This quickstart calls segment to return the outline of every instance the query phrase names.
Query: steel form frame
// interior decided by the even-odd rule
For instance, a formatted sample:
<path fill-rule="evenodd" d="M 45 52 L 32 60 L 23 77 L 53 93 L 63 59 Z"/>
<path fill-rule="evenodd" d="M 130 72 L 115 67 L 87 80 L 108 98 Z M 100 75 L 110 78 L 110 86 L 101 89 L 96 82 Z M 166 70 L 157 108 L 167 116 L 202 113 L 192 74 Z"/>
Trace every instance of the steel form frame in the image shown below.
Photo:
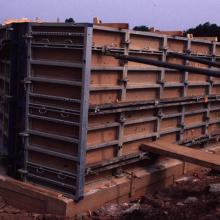
<path fill-rule="evenodd" d="M 77 190 L 78 188 L 76 195 L 77 200 L 82 199 L 84 194 L 85 176 L 85 170 L 86 150 L 87 136 L 88 124 L 88 120 L 89 98 L 89 93 L 91 69 L 91 63 L 92 41 L 92 27 L 87 27 L 83 28 L 85 29 L 84 48 L 83 63 L 84 63 L 82 71 L 83 74 L 81 92 L 81 96 L 80 117 L 80 132 L 78 148 L 79 156 L 80 157 L 78 166 L 77 185 Z"/>
<path fill-rule="evenodd" d="M 68 193 L 77 201 L 81 200 L 84 194 L 85 174 L 85 159 L 86 153 L 85 149 L 88 124 L 89 92 L 88 88 L 89 88 L 90 77 L 92 38 L 92 28 L 90 24 L 81 24 L 73 25 L 67 24 L 63 25 L 47 23 L 48 24 L 42 24 L 31 23 L 27 24 L 28 28 L 26 36 L 26 41 L 28 53 L 27 66 L 27 75 L 24 81 L 26 82 L 26 109 L 25 116 L 26 126 L 25 131 L 23 134 L 25 141 L 25 148 L 24 169 L 19 171 L 23 174 L 24 180 L 31 178 L 45 183 L 46 184 L 53 184 L 68 189 Z M 33 48 L 40 45 L 32 42 L 32 36 L 37 34 L 31 30 L 33 26 L 56 27 L 80 27 L 84 29 L 84 34 L 74 34 L 74 36 L 84 36 L 84 47 L 73 47 L 67 49 L 77 49 L 83 50 L 83 57 L 82 64 L 77 64 L 65 62 L 61 62 L 45 61 L 32 59 L 31 53 Z M 35 107 L 35 108 L 39 109 L 36 104 L 30 102 L 30 97 L 38 97 L 50 100 L 60 100 L 80 104 L 79 112 L 71 109 L 50 107 L 50 111 L 66 112 L 64 114 L 71 114 L 79 116 L 80 118 L 79 122 L 75 122 L 71 123 L 64 120 L 53 119 L 41 116 L 35 116 L 30 113 L 30 109 Z M 57 66 L 75 68 L 80 68 L 82 71 L 82 82 L 75 81 L 71 82 L 60 80 L 48 80 L 41 78 L 33 77 L 31 73 L 32 67 L 34 64 Z M 31 92 L 32 82 L 44 82 L 74 86 L 81 88 L 81 100 L 35 94 Z M 79 135 L 78 139 L 64 137 L 36 131 L 30 129 L 31 118 L 35 118 L 39 119 L 52 121 L 58 123 L 79 126 Z M 43 150 L 40 148 L 31 145 L 29 141 L 31 134 L 66 141 L 70 143 L 77 143 L 78 147 L 78 156 L 74 157 L 66 154 L 58 153 L 48 150 Z M 76 173 L 67 172 L 31 162 L 28 159 L 28 152 L 29 150 L 70 160 L 77 164 L 77 169 Z M 38 176 L 30 171 L 30 167 L 36 171 L 53 173 L 62 176 L 61 181 L 57 181 L 40 176 Z M 75 179 L 76 184 L 75 186 L 66 184 L 65 181 L 66 178 Z M 65 48 L 66 50 L 67 45 L 60 45 L 62 46 L 57 48 Z M 43 105 L 42 111 L 49 111 Z M 39 34 L 45 34 L 45 32 Z"/>
<path fill-rule="evenodd" d="M 187 54 L 190 54 L 196 57 L 207 57 L 211 60 L 216 59 L 220 59 L 220 55 L 216 57 L 215 50 L 208 56 L 203 55 L 199 54 L 195 54 L 191 53 L 191 46 L 192 42 L 208 44 L 210 48 L 211 47 L 216 47 L 217 43 L 220 47 L 220 43 L 214 42 L 210 43 L 209 41 L 205 40 L 196 40 L 179 37 L 172 38 L 165 35 L 150 33 L 149 32 L 145 33 L 137 31 L 125 30 L 116 30 L 112 28 L 106 27 L 94 26 L 95 30 L 107 31 L 112 32 L 121 33 L 125 35 L 125 41 L 126 43 L 124 48 L 110 48 L 112 53 L 113 52 L 126 55 L 130 54 L 147 54 L 152 55 L 154 54 L 160 57 L 162 61 L 166 61 L 169 53 L 167 46 L 168 39 L 172 39 L 186 42 L 185 43 L 185 50 Z M 191 87 L 203 85 L 200 83 L 189 83 L 187 78 L 181 83 L 164 83 L 164 75 L 161 79 L 158 79 L 158 83 L 154 84 L 151 84 L 140 87 L 124 86 L 125 85 L 105 88 L 95 87 L 91 87 L 91 91 L 103 91 L 107 89 L 112 90 L 121 90 L 120 94 L 124 94 L 120 98 L 121 101 L 125 101 L 125 96 L 126 90 L 136 89 L 153 88 L 157 88 L 161 90 L 161 88 L 181 87 L 184 91 L 184 93 L 188 90 L 183 87 Z M 129 48 L 130 35 L 136 35 L 154 37 L 159 39 L 163 42 L 161 46 L 160 51 L 144 50 L 130 50 L 126 48 Z M 141 68 L 133 67 L 127 67 L 126 70 L 127 72 L 132 70 L 145 71 L 149 70 L 150 71 L 160 72 L 161 75 L 163 75 L 165 71 L 168 71 L 179 72 L 171 69 L 159 68 L 156 67 L 152 68 L 145 67 L 147 68 L 139 67 Z M 124 69 L 126 65 L 125 66 L 119 67 L 92 66 L 92 70 L 100 71 L 105 70 L 118 70 L 122 72 L 122 75 L 124 74 Z M 219 85 L 219 82 L 215 83 L 211 81 L 204 83 L 204 86 L 210 87 L 210 85 Z M 103 47 L 94 47 L 92 51 L 99 51 L 100 53 L 103 51 Z M 161 97 L 161 94 L 157 96 Z M 187 71 L 185 75 L 187 76 Z M 122 77 L 122 82 L 124 79 Z M 186 63 L 188 62 L 186 59 Z M 128 52 L 123 52 L 126 51 Z"/>
<path fill-rule="evenodd" d="M 85 175 L 85 170 L 87 174 L 120 167 L 127 164 L 147 159 L 147 155 L 142 155 L 143 153 L 131 155 L 128 157 L 121 154 L 123 143 L 131 142 L 132 141 L 151 137 L 157 139 L 162 135 L 172 133 L 181 133 L 185 130 L 192 128 L 207 126 L 205 123 L 196 124 L 186 127 L 180 126 L 180 128 L 172 129 L 164 132 L 160 132 L 160 125 L 162 118 L 180 117 L 183 122 L 185 115 L 190 115 L 207 112 L 205 110 L 197 111 L 185 114 L 184 112 L 185 104 L 199 103 L 198 97 L 193 101 L 183 103 L 184 99 L 176 103 L 160 104 L 157 100 L 152 107 L 143 105 L 141 108 L 137 107 L 137 109 L 145 109 L 156 108 L 157 110 L 155 117 L 147 118 L 146 121 L 156 121 L 157 123 L 156 129 L 154 133 L 139 137 L 127 139 L 128 140 L 122 141 L 124 125 L 139 123 L 136 121 L 127 123 L 125 117 L 123 110 L 119 111 L 115 108 L 107 110 L 99 110 L 89 114 L 102 114 L 111 113 L 115 111 L 119 112 L 120 116 L 120 120 L 118 123 L 108 124 L 108 127 L 118 127 L 118 140 L 93 146 L 86 149 L 81 147 L 81 156 L 78 158 L 72 157 L 71 159 L 78 162 L 79 164 L 83 164 L 83 166 L 78 166 L 78 175 L 76 174 L 78 193 L 75 199 L 80 199 L 83 195 L 83 190 Z M 129 87 L 126 82 L 128 71 L 133 70 L 139 70 L 141 71 L 152 70 L 148 68 L 142 68 L 128 67 L 126 63 L 121 67 L 102 67 L 90 66 L 91 63 L 88 66 L 84 65 L 60 62 L 31 60 L 31 64 L 36 64 L 58 66 L 81 67 L 88 70 L 89 74 L 83 83 L 74 82 L 71 84 L 81 86 L 84 88 L 91 88 L 86 90 L 86 97 L 81 97 L 85 104 L 84 109 L 88 108 L 89 91 L 100 91 L 108 89 L 106 88 L 98 88 L 90 87 L 89 82 L 90 70 L 122 70 L 122 85 L 117 87 L 108 87 L 109 90 L 115 89 L 117 90 L 121 90 L 122 101 L 126 101 L 125 99 L 126 89 L 135 89 L 138 87 Z M 85 154 L 89 151 L 107 147 L 113 145 L 117 145 L 117 156 L 112 166 L 113 162 L 105 163 L 91 167 L 85 167 Z M 161 68 L 152 68 L 153 71 L 161 72 L 158 80 L 160 84 L 156 84 L 148 85 L 142 88 L 159 88 L 158 96 L 158 100 L 160 99 L 164 88 L 171 87 L 182 87 L 184 91 L 182 96 L 184 97 L 186 93 L 186 86 L 198 86 L 202 83 L 194 83 L 189 84 L 187 81 L 187 77 L 188 73 L 186 71 L 183 83 L 171 83 L 169 84 L 163 83 L 165 73 L 165 69 Z M 141 54 L 152 54 L 152 51 L 141 51 L 129 50 L 130 34 L 141 34 L 127 30 L 119 31 L 119 32 L 123 32 L 125 37 L 124 42 L 124 49 L 116 48 L 115 50 L 126 55 L 130 53 Z M 80 127 L 81 133 L 86 137 L 87 130 L 98 130 L 106 127 L 102 126 L 94 128 L 88 128 L 88 114 L 83 110 L 81 104 L 81 110 L 72 114 L 84 115 L 83 122 L 81 117 Z M 162 113 L 160 109 L 166 106 L 173 106 L 181 104 L 183 111 L 180 113 L 162 117 Z M 167 43 L 168 37 L 159 35 L 159 38 L 163 40 L 162 51 L 154 51 L 155 55 L 162 56 L 162 61 L 166 61 L 167 53 Z M 82 139 L 78 142 L 75 140 L 57 136 L 51 135 L 52 138 L 56 138 L 59 140 L 63 140 L 71 142 L 73 141 L 79 144 L 79 146 L 85 146 L 86 140 Z M 85 53 L 88 56 L 83 59 L 91 62 L 91 55 L 92 51 L 101 51 L 102 48 L 93 48 L 89 52 Z M 34 81 L 45 82 L 45 79 L 37 79 L 30 76 L 30 80 Z M 99 30 L 115 31 L 115 29 L 98 27 Z M 35 47 L 44 47 L 43 44 L 32 43 L 31 45 Z M 90 37 L 90 41 L 86 40 L 86 45 L 92 46 L 92 40 Z M 188 40 L 188 45 L 186 50 L 190 50 L 190 46 L 191 40 Z M 80 103 L 80 100 L 69 100 L 74 103 Z M 66 155 L 56 154 L 56 156 L 67 158 Z M 83 49 L 76 46 L 77 47 L 68 48 L 76 50 Z M 45 151 L 45 154 L 54 155 L 53 152 Z M 126 107 L 127 111 L 133 110 L 135 108 Z M 96 29 L 96 27 L 90 28 L 90 34 L 92 37 L 92 29 Z M 57 45 L 54 47 L 52 43 L 49 47 L 50 48 L 58 48 Z M 203 85 L 208 87 L 210 85 L 208 82 L 203 84 Z M 103 106 L 95 106 L 95 111 Z M 57 83 L 57 82 L 50 80 L 49 83 Z M 217 121 L 213 121 L 209 124 L 217 123 Z M 38 135 L 44 135 L 46 134 L 40 133 L 38 131 Z M 180 143 L 186 141 L 181 138 Z M 59 121 L 59 123 L 67 123 L 64 121 Z M 154 34 L 150 34 L 150 36 L 158 36 Z M 60 48 L 67 45 L 59 45 Z M 215 96 L 214 101 L 219 100 Z M 44 117 L 43 120 L 51 120 Z M 50 106 L 43 106 L 43 108 L 47 108 Z M 85 122 L 87 126 L 82 126 Z M 53 98 L 48 96 L 44 98 Z M 213 97 L 210 96 L 211 102 Z M 62 98 L 55 98 L 58 99 L 62 100 Z M 150 101 L 146 103 L 150 104 Z"/>
<path fill-rule="evenodd" d="M 171 70 L 163 68 L 144 68 L 128 67 L 126 63 L 121 67 L 92 66 L 92 70 L 102 71 L 103 70 L 117 70 L 121 71 L 121 77 L 122 85 L 120 86 L 104 87 L 103 88 L 90 86 L 90 91 L 95 91 L 116 90 L 120 91 L 121 96 L 120 101 L 126 101 L 126 90 L 130 89 L 149 88 L 158 88 L 157 100 L 145 102 L 146 105 L 135 106 L 135 103 L 132 107 L 127 104 L 128 107 L 120 108 L 120 104 L 93 105 L 90 109 L 90 115 L 99 115 L 116 113 L 121 115 L 118 123 L 108 123 L 108 128 L 118 127 L 118 139 L 110 142 L 92 146 L 88 146 L 87 152 L 103 148 L 116 145 L 118 146 L 116 160 L 120 161 L 124 157 L 121 158 L 122 144 L 136 140 L 148 138 L 159 139 L 161 135 L 172 133 L 179 133 L 177 139 L 179 144 L 188 143 L 188 146 L 200 143 L 213 139 L 217 135 L 208 135 L 208 128 L 210 124 L 220 123 L 220 120 L 209 121 L 210 112 L 220 110 L 220 107 L 210 109 L 210 103 L 214 100 L 206 101 L 207 109 L 196 111 L 189 113 L 185 113 L 185 106 L 189 104 L 203 103 L 206 99 L 210 99 L 214 98 L 215 101 L 219 102 L 219 95 L 215 96 L 211 95 L 211 88 L 215 85 L 219 85 L 219 82 L 215 83 L 212 79 L 214 77 L 209 77 L 209 81 L 204 83 L 188 83 L 188 72 L 184 72 L 183 81 L 182 83 L 164 83 L 165 71 L 170 70 L 168 71 L 178 72 L 175 70 Z M 215 42 L 211 43 L 205 40 L 195 40 L 178 37 L 173 38 L 168 36 L 152 33 L 146 33 L 127 30 L 115 30 L 114 28 L 94 26 L 95 30 L 123 33 L 124 35 L 124 48 L 110 48 L 111 52 L 114 52 L 126 55 L 131 54 L 151 54 L 158 55 L 162 61 L 166 62 L 169 52 L 167 43 L 169 39 L 179 40 L 185 42 L 185 50 L 187 54 L 191 54 L 196 57 L 206 57 L 213 61 L 220 58 L 220 56 L 216 56 L 216 44 L 220 45 L 220 44 Z M 125 111 L 132 111 L 140 109 L 155 109 L 158 113 L 153 117 L 149 117 L 146 121 L 157 121 L 156 131 L 141 137 L 132 138 L 122 141 L 123 133 L 123 129 L 126 124 Z M 147 71 L 145 70 L 160 72 L 157 84 L 146 85 L 142 87 L 132 87 L 127 85 L 127 75 L 129 70 Z M 162 42 L 160 51 L 138 50 L 130 50 L 129 47 L 131 34 L 144 36 L 155 37 L 159 38 Z M 168 103 L 164 105 L 160 101 L 164 88 L 168 88 L 170 87 L 179 87 L 183 90 L 182 95 L 183 100 L 180 98 L 177 103 Z M 197 96 L 194 101 L 185 102 L 184 97 L 186 97 L 188 88 L 193 86 L 203 86 L 207 87 L 206 91 L 208 91 L 204 96 L 199 98 L 204 98 L 204 101 L 200 101 Z M 194 54 L 191 51 L 191 42 L 208 44 L 212 49 L 212 54 L 208 55 Z M 206 113 L 207 120 L 205 122 L 188 126 L 184 125 L 185 116 L 190 115 L 197 114 L 200 113 Z M 173 129 L 166 131 L 160 132 L 160 128 L 161 120 L 167 118 L 179 118 L 179 128 Z M 204 129 L 204 135 L 196 139 L 201 140 L 199 141 L 194 139 L 190 140 L 184 140 L 183 137 L 184 131 L 194 128 L 198 128 L 200 127 Z M 176 106 L 181 105 L 181 113 L 170 115 L 167 117 L 162 117 L 161 108 L 168 106 Z M 104 48 L 100 47 L 93 47 L 93 51 L 102 52 Z M 101 127 L 90 128 L 90 130 L 97 130 L 107 128 L 104 126 L 99 126 Z M 92 173 L 93 169 L 97 171 L 97 166 L 86 168 Z M 189 63 L 185 58 L 185 66 Z M 111 162 L 109 162 L 109 168 L 105 169 L 111 169 Z M 129 122 L 129 124 L 139 123 L 135 121 L 134 123 Z M 118 163 L 118 167 L 120 167 L 121 163 Z M 153 102 L 153 105 L 147 105 Z M 141 156 L 140 158 L 137 160 L 141 160 Z M 99 169 L 103 171 L 103 168 Z M 104 163 L 106 167 L 108 166 Z"/>
<path fill-rule="evenodd" d="M 91 66 L 92 51 L 102 52 L 103 48 L 99 48 L 92 46 L 92 39 L 93 31 L 98 30 L 114 32 L 118 32 L 124 34 L 123 48 L 114 48 L 115 51 L 125 55 L 132 54 L 144 54 L 157 55 L 165 62 L 167 58 L 167 46 L 168 40 L 173 38 L 158 34 L 138 32 L 127 30 L 117 30 L 113 28 L 104 27 L 87 24 L 63 24 L 49 23 L 45 24 L 27 23 L 28 30 L 26 34 L 27 58 L 27 75 L 24 81 L 26 86 L 26 95 L 25 132 L 22 133 L 25 143 L 25 157 L 24 169 L 20 171 L 23 173 L 24 179 L 31 178 L 45 183 L 44 185 L 54 184 L 67 189 L 68 193 L 77 201 L 83 198 L 83 194 L 85 182 L 85 176 L 98 172 L 115 169 L 129 164 L 148 159 L 147 154 L 142 152 L 135 154 L 126 156 L 122 156 L 122 149 L 123 143 L 127 143 L 136 140 L 148 138 L 158 139 L 162 135 L 172 133 L 179 133 L 179 143 L 188 145 L 210 140 L 217 137 L 208 135 L 208 125 L 217 123 L 219 124 L 220 120 L 209 121 L 210 112 L 220 110 L 220 107 L 211 108 L 211 102 L 219 102 L 220 99 L 218 95 L 211 95 L 211 87 L 220 84 L 213 82 L 211 76 L 208 82 L 202 84 L 192 83 L 188 83 L 188 73 L 184 72 L 183 82 L 179 83 L 164 83 L 165 69 L 161 68 L 129 67 L 125 62 L 123 66 L 117 67 Z M 135 70 L 142 71 L 151 70 L 159 72 L 158 83 L 144 86 L 143 88 L 156 88 L 158 91 L 157 96 L 157 100 L 143 102 L 123 103 L 104 105 L 89 106 L 89 95 L 91 91 L 114 90 L 120 91 L 122 102 L 126 101 L 126 93 L 127 89 L 136 89 L 140 87 L 129 86 L 127 82 L 128 71 Z M 84 36 L 84 45 L 71 45 L 63 43 L 39 43 L 33 42 L 32 36 L 39 35 L 31 30 L 33 26 L 58 27 L 84 27 L 85 33 L 75 33 L 76 36 Z M 86 150 L 86 145 L 87 131 L 106 128 L 106 125 L 92 128 L 88 128 L 88 116 L 93 115 L 111 114 L 115 113 L 120 115 L 118 122 L 108 124 L 107 127 L 117 127 L 118 133 L 117 139 L 111 142 L 93 146 Z M 153 133 L 130 138 L 123 140 L 123 135 L 124 127 L 129 124 L 137 124 L 141 120 L 126 121 L 125 112 L 130 111 L 141 110 L 142 109 L 155 109 L 155 115 L 152 117 L 148 117 L 143 121 L 155 121 L 157 125 Z M 32 65 L 43 65 L 63 67 L 78 68 L 82 69 L 83 77 L 82 82 L 72 81 L 46 79 L 32 76 L 31 71 Z M 68 62 L 44 61 L 32 58 L 31 50 L 36 47 L 45 48 L 45 44 L 48 48 L 55 49 L 64 48 L 70 50 L 79 50 L 83 51 L 83 60 L 82 64 Z M 63 85 L 76 86 L 81 88 L 81 95 L 80 100 L 76 99 L 69 99 L 62 97 L 57 97 L 46 95 L 33 94 L 31 91 L 31 82 L 46 82 L 51 84 L 55 84 L 59 83 Z M 79 127 L 80 134 L 78 139 L 71 138 L 34 131 L 30 129 L 30 119 L 32 118 L 55 122 L 55 123 Z M 78 156 L 72 156 L 32 146 L 29 142 L 30 137 L 32 134 L 78 144 Z M 77 164 L 77 172 L 73 173 L 56 169 L 28 161 L 28 152 L 29 150 L 70 160 Z M 90 86 L 90 76 L 92 70 L 120 70 L 122 78 L 120 86 L 97 88 Z M 107 147 L 113 145 L 117 146 L 115 159 L 109 162 L 106 162 L 89 167 L 85 165 L 86 152 Z M 150 50 L 136 50 L 130 49 L 130 35 L 139 35 L 159 38 L 162 41 L 160 50 L 156 51 Z M 34 103 L 30 102 L 30 98 L 35 96 L 44 99 L 62 100 L 76 104 L 80 104 L 80 109 L 70 109 Z M 61 112 L 79 117 L 80 121 L 71 123 L 66 119 L 61 120 L 43 116 L 38 116 L 31 114 L 30 109 L 37 109 L 41 111 Z M 183 89 L 183 97 L 176 100 L 161 100 L 161 95 L 166 87 L 179 87 Z M 208 91 L 206 95 L 202 97 L 192 97 L 185 100 L 186 92 L 189 86 L 200 86 L 198 85 L 206 86 Z M 205 122 L 184 127 L 184 117 L 187 115 L 193 115 L 199 113 L 206 114 L 207 119 Z M 182 135 L 185 130 L 199 127 L 204 128 L 204 135 L 196 140 L 184 140 Z M 161 120 L 168 118 L 175 118 L 178 117 L 180 122 L 180 126 L 166 131 L 160 132 Z M 207 100 L 207 109 L 198 110 L 190 113 L 185 113 L 185 105 L 203 103 Z M 34 173 L 28 172 L 28 167 L 36 171 L 43 172 L 47 174 L 53 173 L 60 176 L 61 181 L 57 181 L 44 177 L 36 176 Z M 206 56 L 199 54 L 191 54 L 197 57 L 206 57 L 213 60 L 220 59 L 220 56 L 215 56 L 215 51 L 217 43 L 212 44 L 208 41 L 196 40 L 195 42 L 205 43 L 213 46 L 212 54 Z M 169 106 L 181 106 L 181 112 L 169 115 L 163 115 L 161 109 Z M 190 54 L 192 40 L 177 37 L 174 39 L 186 42 L 186 52 Z M 74 180 L 75 185 L 71 185 L 65 182 L 65 177 L 69 180 Z M 38 34 L 48 34 L 46 31 Z M 55 36 L 58 33 L 48 33 Z"/>

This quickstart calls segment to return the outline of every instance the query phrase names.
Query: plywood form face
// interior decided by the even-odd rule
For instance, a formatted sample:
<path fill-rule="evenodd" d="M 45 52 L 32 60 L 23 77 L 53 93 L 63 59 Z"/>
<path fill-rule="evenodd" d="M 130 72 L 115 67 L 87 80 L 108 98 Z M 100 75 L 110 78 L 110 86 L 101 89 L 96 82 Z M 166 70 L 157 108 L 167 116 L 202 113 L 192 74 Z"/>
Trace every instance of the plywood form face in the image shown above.
<path fill-rule="evenodd" d="M 66 80 L 73 81 L 78 81 L 80 82 L 82 77 L 82 73 L 81 69 L 77 68 L 73 68 L 56 66 L 33 65 L 32 69 L 32 73 L 34 77 L 45 77 L 48 79 Z"/>
<path fill-rule="evenodd" d="M 211 52 L 212 54 L 212 44 L 210 43 L 202 43 L 192 42 L 191 47 L 191 51 L 193 54 L 197 54 L 210 55 Z"/>
<path fill-rule="evenodd" d="M 130 39 L 131 43 L 130 44 L 130 49 L 133 50 L 147 50 L 156 51 L 160 50 L 160 49 L 162 45 L 162 40 L 164 39 L 157 37 L 146 36 L 131 34 Z"/>
<path fill-rule="evenodd" d="M 106 47 L 118 48 L 122 47 L 123 43 L 123 33 L 117 32 L 107 32 L 100 30 L 96 30 L 93 34 L 93 47 L 102 47 L 104 45 L 108 46 Z"/>
<path fill-rule="evenodd" d="M 187 48 L 187 41 L 185 40 L 178 40 L 174 38 L 169 38 L 167 42 L 167 48 L 172 51 L 177 52 L 182 52 L 186 50 Z"/>
<path fill-rule="evenodd" d="M 142 86 L 150 84 L 155 84 L 157 82 L 158 74 L 160 74 L 156 71 L 141 71 L 135 70 L 137 71 L 128 71 L 128 77 L 129 81 L 128 82 L 128 86 L 137 85 L 137 87 L 142 85 Z"/>
<path fill-rule="evenodd" d="M 77 144 L 74 144 L 63 141 L 57 140 L 55 141 L 51 138 L 41 137 L 34 135 L 33 134 L 30 140 L 30 144 L 36 146 L 38 146 L 44 149 L 52 151 L 59 153 L 64 154 L 71 156 L 77 156 L 78 149 L 77 148 Z"/>
<path fill-rule="evenodd" d="M 95 71 L 92 71 L 90 83 L 92 87 L 104 86 L 108 87 L 109 86 L 118 86 L 118 83 L 121 77 L 121 75 L 120 77 L 121 71 L 111 71 L 111 70 L 103 72 L 97 71 L 93 70 Z"/>
<path fill-rule="evenodd" d="M 82 59 L 82 51 L 78 51 L 78 53 L 72 53 L 71 50 L 65 49 L 60 48 L 62 49 L 53 50 L 46 48 L 33 48 L 32 53 L 33 59 L 37 59 L 51 61 L 70 62 L 77 63 L 81 63 Z"/>

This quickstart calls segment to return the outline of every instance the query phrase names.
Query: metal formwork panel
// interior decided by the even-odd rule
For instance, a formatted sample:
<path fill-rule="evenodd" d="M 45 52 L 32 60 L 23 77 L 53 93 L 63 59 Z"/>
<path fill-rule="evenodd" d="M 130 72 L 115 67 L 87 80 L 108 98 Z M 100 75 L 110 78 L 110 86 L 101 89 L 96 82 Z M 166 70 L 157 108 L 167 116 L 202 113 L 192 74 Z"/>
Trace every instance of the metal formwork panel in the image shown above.
<path fill-rule="evenodd" d="M 94 166 L 97 170 L 97 164 L 101 164 L 107 161 L 111 164 L 111 160 L 119 160 L 125 157 L 135 157 L 139 154 L 139 160 L 144 159 L 139 149 L 141 144 L 150 140 L 160 139 L 182 144 L 192 145 L 203 141 L 207 141 L 212 138 L 216 138 L 219 134 L 219 130 L 220 116 L 219 111 L 220 103 L 218 98 L 210 96 L 209 98 L 195 97 L 187 100 L 165 101 L 161 103 L 148 103 L 140 105 L 126 106 L 122 106 L 115 109 L 100 109 L 96 108 L 90 110 L 88 135 L 87 140 L 87 169 L 92 172 Z M 184 113 L 182 110 L 184 107 Z"/>
<path fill-rule="evenodd" d="M 198 64 L 194 62 L 187 62 L 182 59 L 169 56 L 169 52 L 176 52 L 186 54 L 190 54 L 199 57 L 205 57 L 206 60 L 220 59 L 219 49 L 220 43 L 204 41 L 196 41 L 191 39 L 172 37 L 151 33 L 138 32 L 127 30 L 119 30 L 101 27 L 94 27 L 93 42 L 92 65 L 90 95 L 90 105 L 99 105 L 108 103 L 112 103 L 156 100 L 170 98 L 176 98 L 190 96 L 203 96 L 211 94 L 218 94 L 220 90 L 220 80 L 215 78 L 209 78 L 208 76 L 174 70 L 171 70 L 138 63 L 121 61 L 102 53 L 103 49 L 107 48 L 113 52 L 121 54 L 137 56 L 143 58 L 148 58 L 176 64 L 181 64 L 204 68 L 209 68 L 209 66 L 202 64 Z"/>
<path fill-rule="evenodd" d="M 52 187 L 71 195 L 77 200 L 83 196 L 85 172 L 85 148 L 88 117 L 88 92 L 90 73 L 91 43 L 92 29 L 89 25 L 41 24 L 31 23 L 27 25 L 26 39 L 27 49 L 27 74 L 24 80 L 26 91 L 25 132 L 22 134 L 25 141 L 25 147 L 24 170 L 22 170 L 25 179 L 50 187 Z"/>
<path fill-rule="evenodd" d="M 220 44 L 206 41 L 195 41 L 190 39 L 173 37 L 151 33 L 145 33 L 86 24 L 39 23 L 28 23 L 16 25 L 19 43 L 19 48 L 17 54 L 17 71 L 19 75 L 17 81 L 19 85 L 17 98 L 19 102 L 15 108 L 20 110 L 18 116 L 20 123 L 19 132 L 24 141 L 18 146 L 24 150 L 23 167 L 20 171 L 25 180 L 51 187 L 68 194 L 78 200 L 83 197 L 85 180 L 89 181 L 97 178 L 96 173 L 116 169 L 148 159 L 147 153 L 139 151 L 140 145 L 148 140 L 164 139 L 182 144 L 191 145 L 215 139 L 219 137 L 220 107 L 219 101 L 220 89 L 220 82 L 217 78 L 129 62 L 120 61 L 103 53 L 107 49 L 119 54 L 130 55 L 198 67 L 209 68 L 205 65 L 201 65 L 169 56 L 169 52 L 176 52 L 195 56 L 214 61 L 220 60 Z"/>
<path fill-rule="evenodd" d="M 113 160 L 117 162 L 113 168 L 120 167 L 126 158 L 127 163 L 134 163 L 133 159 L 136 158 L 136 161 L 146 159 L 145 155 L 139 151 L 140 145 L 148 140 L 163 139 L 184 144 L 191 145 L 216 138 L 219 134 L 219 105 L 220 83 L 219 78 L 211 77 L 200 74 L 186 72 L 182 72 L 138 63 L 121 61 L 102 52 L 107 49 L 115 53 L 153 59 L 176 64 L 188 65 L 203 68 L 210 68 L 206 65 L 187 61 L 169 56 L 169 53 L 174 52 L 185 54 L 189 54 L 212 61 L 220 59 L 220 43 L 205 41 L 197 41 L 185 38 L 173 37 L 152 33 L 146 33 L 127 30 L 118 30 L 106 27 L 94 26 L 93 35 L 93 43 L 90 92 L 90 106 L 89 125 L 87 141 L 87 154 L 86 161 L 88 173 L 103 171 L 103 165 L 107 169 L 112 169 Z"/>

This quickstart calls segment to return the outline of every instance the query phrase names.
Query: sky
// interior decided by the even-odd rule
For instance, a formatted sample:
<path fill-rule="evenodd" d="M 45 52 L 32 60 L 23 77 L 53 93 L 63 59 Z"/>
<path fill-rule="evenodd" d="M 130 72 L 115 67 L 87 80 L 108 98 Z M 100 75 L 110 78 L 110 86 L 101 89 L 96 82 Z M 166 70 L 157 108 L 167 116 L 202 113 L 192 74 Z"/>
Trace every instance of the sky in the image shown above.
<path fill-rule="evenodd" d="M 98 17 L 104 22 L 122 22 L 129 23 L 131 28 L 137 25 L 145 25 L 149 27 L 154 27 L 161 30 L 185 30 L 189 28 L 208 21 L 220 25 L 220 0 L 142 0 L 0 0 L 0 22 L 1 22 L 8 18 L 21 18 L 23 17 L 31 19 L 38 17 L 42 20 L 47 21 L 56 21 L 58 17 L 62 21 L 69 17 L 73 17 L 76 22 L 92 22 L 93 17 Z"/>

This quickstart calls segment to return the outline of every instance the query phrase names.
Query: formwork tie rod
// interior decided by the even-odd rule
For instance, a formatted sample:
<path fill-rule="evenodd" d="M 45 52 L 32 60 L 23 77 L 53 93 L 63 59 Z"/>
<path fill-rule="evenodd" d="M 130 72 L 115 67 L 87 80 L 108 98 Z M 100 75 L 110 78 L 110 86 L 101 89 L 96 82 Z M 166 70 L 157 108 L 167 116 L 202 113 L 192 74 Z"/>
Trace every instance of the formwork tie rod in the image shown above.
<path fill-rule="evenodd" d="M 190 55 L 180 53 L 172 52 L 167 52 L 167 54 L 169 57 L 182 58 L 182 59 L 191 61 L 207 65 L 214 67 L 216 67 L 220 68 L 220 63 L 218 62 L 212 61 L 202 58 L 197 57 Z"/>
<path fill-rule="evenodd" d="M 170 63 L 156 60 L 143 58 L 139 57 L 131 56 L 122 54 L 114 53 L 108 53 L 107 51 L 106 55 L 115 57 L 117 59 L 121 60 L 128 61 L 145 64 L 164 68 L 173 69 L 185 72 L 189 72 L 197 74 L 201 74 L 209 76 L 218 77 L 220 78 L 220 71 L 207 69 L 203 68 L 199 68 L 177 64 Z"/>

